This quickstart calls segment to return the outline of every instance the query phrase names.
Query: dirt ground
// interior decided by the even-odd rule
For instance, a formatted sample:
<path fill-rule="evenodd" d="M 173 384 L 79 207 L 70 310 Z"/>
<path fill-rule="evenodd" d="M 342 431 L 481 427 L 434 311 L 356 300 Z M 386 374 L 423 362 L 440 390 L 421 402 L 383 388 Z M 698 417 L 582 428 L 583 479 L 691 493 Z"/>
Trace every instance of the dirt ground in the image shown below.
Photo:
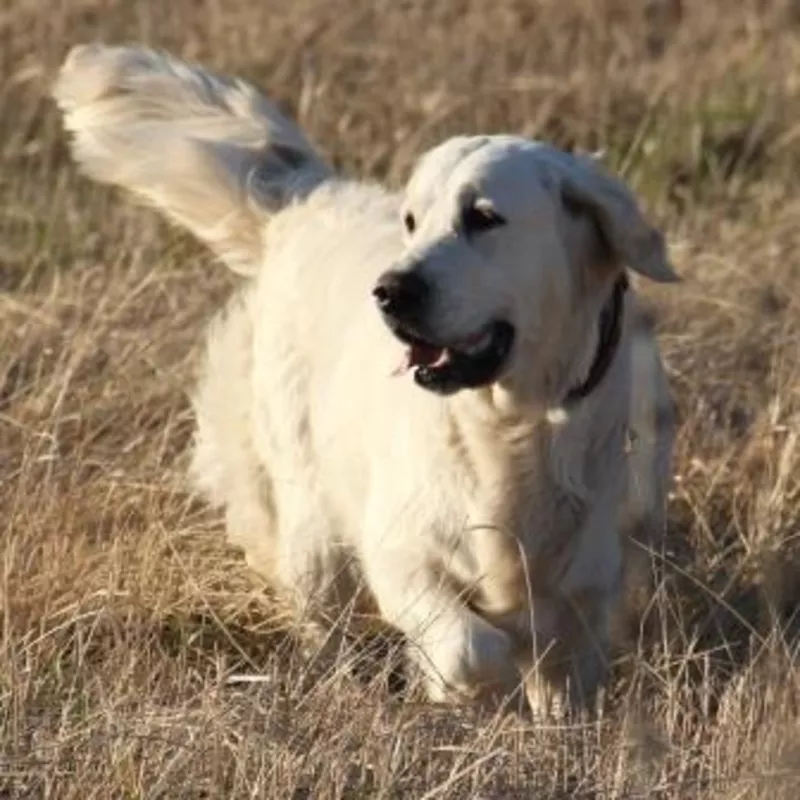
<path fill-rule="evenodd" d="M 774 0 L 647 0 L 171 0 L 8 0 L 0 5 L 0 798 L 651 798 L 800 798 L 800 3 Z M 665 230 L 683 283 L 644 291 L 651 305 L 681 415 L 667 548 L 657 588 L 625 630 L 604 715 L 594 723 L 542 727 L 393 697 L 378 663 L 366 686 L 338 672 L 311 681 L 288 636 L 284 618 L 235 553 L 224 545 L 219 518 L 189 494 L 183 478 L 193 427 L 187 399 L 206 321 L 236 282 L 192 241 L 123 199 L 75 175 L 47 90 L 55 69 L 72 43 L 93 40 L 146 42 L 254 80 L 299 121 L 338 168 L 400 185 L 418 153 L 451 133 L 509 131 L 553 140 L 564 147 L 603 148 Z"/>

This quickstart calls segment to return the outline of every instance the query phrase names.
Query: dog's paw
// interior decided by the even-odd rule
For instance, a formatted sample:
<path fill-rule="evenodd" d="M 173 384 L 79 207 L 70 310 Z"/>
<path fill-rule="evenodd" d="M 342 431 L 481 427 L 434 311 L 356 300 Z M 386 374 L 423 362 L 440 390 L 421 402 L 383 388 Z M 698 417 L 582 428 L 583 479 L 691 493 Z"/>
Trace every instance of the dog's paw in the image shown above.
<path fill-rule="evenodd" d="M 603 699 L 603 692 L 596 688 L 587 694 L 569 686 L 568 682 L 553 682 L 546 680 L 537 673 L 527 675 L 524 681 L 524 689 L 528 707 L 528 712 L 534 721 L 552 724 L 565 723 L 579 719 L 593 719 L 602 711 Z"/>
<path fill-rule="evenodd" d="M 520 674 L 514 663 L 512 641 L 506 633 L 490 625 L 474 615 L 464 618 L 461 630 L 437 631 L 440 635 L 435 639 L 428 637 L 415 659 L 422 669 L 424 685 L 427 696 L 432 702 L 461 703 L 490 702 L 494 704 L 511 695 L 520 685 Z"/>
<path fill-rule="evenodd" d="M 565 722 L 569 716 L 570 707 L 565 693 L 560 687 L 556 687 L 543 680 L 538 676 L 529 676 L 525 682 L 525 693 L 528 705 L 529 714 L 535 722 L 544 723 L 558 723 Z"/>

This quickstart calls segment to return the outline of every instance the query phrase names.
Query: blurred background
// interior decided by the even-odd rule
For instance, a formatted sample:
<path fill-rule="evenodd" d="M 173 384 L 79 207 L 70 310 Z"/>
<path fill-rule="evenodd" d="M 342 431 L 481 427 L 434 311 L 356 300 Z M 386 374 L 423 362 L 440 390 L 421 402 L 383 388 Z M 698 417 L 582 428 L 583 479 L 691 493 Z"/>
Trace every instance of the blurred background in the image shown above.
<path fill-rule="evenodd" d="M 800 796 L 800 324 L 800 4 L 791 0 L 427 0 L 10 0 L 0 5 L 0 797 L 129 798 L 169 797 L 794 798 Z M 339 673 L 312 680 L 287 637 L 281 612 L 223 542 L 218 516 L 189 496 L 182 478 L 193 427 L 188 399 L 206 321 L 237 283 L 196 244 L 128 201 L 75 175 L 48 89 L 56 69 L 72 44 L 95 40 L 145 43 L 252 80 L 294 117 L 340 171 L 401 186 L 416 156 L 449 134 L 510 131 L 551 141 L 566 149 L 603 150 L 609 166 L 624 176 L 665 231 L 683 284 L 642 288 L 661 342 L 681 418 L 666 552 L 655 592 L 639 601 L 622 636 L 606 713 L 596 725 L 546 727 L 423 706 L 393 697 L 378 660 L 364 686 Z"/>

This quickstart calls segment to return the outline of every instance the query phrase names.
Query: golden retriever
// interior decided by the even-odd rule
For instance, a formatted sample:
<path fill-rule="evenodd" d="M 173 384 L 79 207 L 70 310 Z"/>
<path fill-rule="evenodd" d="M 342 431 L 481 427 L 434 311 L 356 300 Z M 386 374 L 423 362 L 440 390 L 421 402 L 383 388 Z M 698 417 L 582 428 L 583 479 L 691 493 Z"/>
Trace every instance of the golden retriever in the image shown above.
<path fill-rule="evenodd" d="M 211 324 L 205 367 L 196 397 L 198 432 L 192 472 L 197 486 L 225 512 L 228 533 L 254 567 L 290 602 L 311 641 L 335 641 L 331 626 L 351 608 L 376 608 L 383 622 L 403 633 L 431 700 L 505 699 L 522 687 L 534 709 L 591 706 L 606 676 L 611 621 L 622 592 L 625 539 L 634 531 L 658 541 L 664 522 L 674 425 L 669 390 L 652 334 L 639 321 L 626 268 L 654 281 L 675 281 L 661 234 L 648 224 L 631 192 L 593 160 L 516 136 L 464 136 L 451 138 L 420 157 L 403 194 L 335 174 L 297 128 L 253 87 L 142 47 L 76 46 L 63 65 L 54 90 L 77 161 L 92 178 L 126 188 L 187 228 L 246 279 L 226 310 Z"/>

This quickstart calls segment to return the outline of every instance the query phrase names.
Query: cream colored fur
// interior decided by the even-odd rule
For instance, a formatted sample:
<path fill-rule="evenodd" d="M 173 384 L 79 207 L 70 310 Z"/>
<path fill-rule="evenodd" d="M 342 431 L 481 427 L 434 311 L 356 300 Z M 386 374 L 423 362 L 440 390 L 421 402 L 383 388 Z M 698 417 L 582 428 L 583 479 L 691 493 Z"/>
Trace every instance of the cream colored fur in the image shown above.
<path fill-rule="evenodd" d="M 506 697 L 522 682 L 535 708 L 566 692 L 573 704 L 590 703 L 606 674 L 610 622 L 621 595 L 625 540 L 633 530 L 657 544 L 663 527 L 673 431 L 669 394 L 654 340 L 638 322 L 632 291 L 626 294 L 623 337 L 610 370 L 595 391 L 572 408 L 560 408 L 567 389 L 584 379 L 597 349 L 597 317 L 623 264 L 654 280 L 673 280 L 660 235 L 647 224 L 628 190 L 591 161 L 515 137 L 457 137 L 422 157 L 402 198 L 376 185 L 336 177 L 298 130 L 253 88 L 145 49 L 93 46 L 73 49 L 53 91 L 72 137 L 74 157 L 93 178 L 127 188 L 188 228 L 247 279 L 224 313 L 211 324 L 204 373 L 195 399 L 199 427 L 192 473 L 197 486 L 225 512 L 229 537 L 245 551 L 248 561 L 290 601 L 310 634 L 330 635 L 331 623 L 355 606 L 377 609 L 383 620 L 404 633 L 433 700 Z M 510 365 L 495 385 L 442 397 L 421 389 L 409 375 L 390 376 L 404 349 L 385 326 L 369 295 L 380 273 L 418 263 L 437 292 L 431 324 L 441 338 L 464 337 L 499 315 L 516 325 L 517 338 Z M 509 221 L 503 228 L 474 240 L 459 234 L 456 222 L 464 195 L 478 193 Z M 410 210 L 418 223 L 413 235 L 404 235 L 400 216 Z"/>

